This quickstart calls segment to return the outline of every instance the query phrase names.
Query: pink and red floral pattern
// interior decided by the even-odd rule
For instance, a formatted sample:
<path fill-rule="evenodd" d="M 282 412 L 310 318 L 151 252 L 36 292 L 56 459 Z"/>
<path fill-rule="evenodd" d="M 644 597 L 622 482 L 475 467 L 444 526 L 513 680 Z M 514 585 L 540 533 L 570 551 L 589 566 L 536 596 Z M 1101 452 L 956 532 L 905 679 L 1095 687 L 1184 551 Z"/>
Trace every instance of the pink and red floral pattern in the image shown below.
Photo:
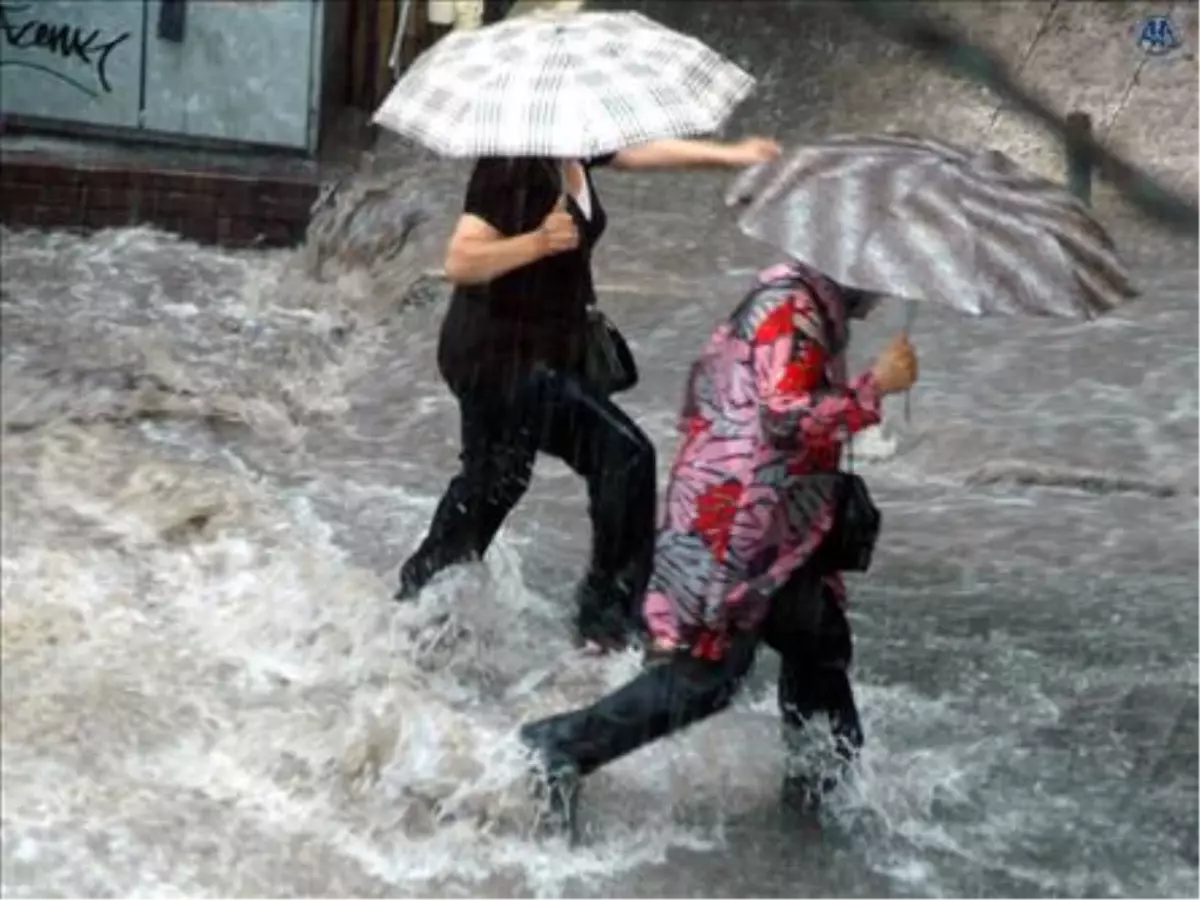
<path fill-rule="evenodd" d="M 703 657 L 717 658 L 734 629 L 754 629 L 763 618 L 771 595 L 809 558 L 831 526 L 833 480 L 843 444 L 851 434 L 880 421 L 880 398 L 869 371 L 847 382 L 843 354 L 847 331 L 839 286 L 801 263 L 787 263 L 761 272 L 756 286 L 729 319 L 717 328 L 690 375 L 680 422 L 681 442 L 672 470 L 655 551 L 655 566 L 645 604 L 645 617 L 655 639 L 686 644 Z M 845 596 L 839 575 L 827 577 L 838 597 Z"/>

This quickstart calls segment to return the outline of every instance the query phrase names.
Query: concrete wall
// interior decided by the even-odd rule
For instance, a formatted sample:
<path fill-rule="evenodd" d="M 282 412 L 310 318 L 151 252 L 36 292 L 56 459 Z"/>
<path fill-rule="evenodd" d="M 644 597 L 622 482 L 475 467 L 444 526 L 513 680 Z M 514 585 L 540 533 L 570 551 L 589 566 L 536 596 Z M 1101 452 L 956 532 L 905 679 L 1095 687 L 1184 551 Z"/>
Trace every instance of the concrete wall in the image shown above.
<path fill-rule="evenodd" d="M 25 0 L 0 4 L 0 112 L 45 123 L 119 128 L 131 132 L 315 150 L 319 107 L 324 3 L 317 0 L 270 0 L 266 2 L 226 2 L 222 0 L 188 0 L 182 40 L 161 36 L 158 28 L 164 0 Z"/>
<path fill-rule="evenodd" d="M 144 35 L 146 25 L 144 0 L 98 3 L 73 0 L 42 0 L 36 3 L 0 3 L 0 113 L 69 121 L 107 127 L 137 128 L 140 122 Z"/>
<path fill-rule="evenodd" d="M 146 80 L 143 124 L 147 129 L 173 134 L 306 149 L 315 146 L 314 120 L 320 95 L 320 32 L 322 4 L 311 2 L 229 3 L 222 0 L 188 0 L 186 36 L 180 44 L 154 38 L 160 0 L 149 0 L 150 36 L 146 44 Z"/>

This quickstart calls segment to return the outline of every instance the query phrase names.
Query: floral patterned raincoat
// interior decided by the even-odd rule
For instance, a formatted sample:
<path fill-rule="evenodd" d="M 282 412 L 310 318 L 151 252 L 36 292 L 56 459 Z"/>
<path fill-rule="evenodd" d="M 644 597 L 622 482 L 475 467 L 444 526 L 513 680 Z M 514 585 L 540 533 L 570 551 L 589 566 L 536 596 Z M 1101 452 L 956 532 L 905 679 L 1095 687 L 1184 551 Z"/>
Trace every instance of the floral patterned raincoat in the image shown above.
<path fill-rule="evenodd" d="M 696 654 L 718 659 L 734 629 L 754 629 L 763 620 L 773 593 L 811 556 L 832 525 L 832 479 L 821 475 L 837 471 L 843 443 L 855 432 L 880 421 L 880 396 L 870 371 L 847 381 L 842 350 L 847 342 L 845 305 L 839 286 L 812 268 L 793 262 L 766 269 L 744 302 L 717 328 L 691 373 L 680 422 L 681 441 L 671 473 L 644 611 L 652 636 L 662 642 L 689 645 Z M 839 600 L 845 597 L 840 575 L 833 573 L 824 578 Z"/>

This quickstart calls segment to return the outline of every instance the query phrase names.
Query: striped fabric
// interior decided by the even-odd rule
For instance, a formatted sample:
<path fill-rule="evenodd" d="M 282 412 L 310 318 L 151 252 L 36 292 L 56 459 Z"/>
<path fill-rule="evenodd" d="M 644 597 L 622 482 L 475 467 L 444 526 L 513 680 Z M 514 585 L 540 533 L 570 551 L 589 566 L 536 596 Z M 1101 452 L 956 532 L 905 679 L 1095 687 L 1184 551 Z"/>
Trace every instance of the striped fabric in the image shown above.
<path fill-rule="evenodd" d="M 872 136 L 841 136 L 799 148 L 769 166 L 743 173 L 725 198 L 730 205 L 746 204 L 739 223 L 744 233 L 775 245 L 849 287 L 902 298 L 940 302 L 970 314 L 1007 313 L 1090 319 L 1137 295 L 1108 235 L 1084 206 L 1061 186 L 1021 170 L 1011 159 L 996 151 L 977 152 L 904 133 Z"/>
<path fill-rule="evenodd" d="M 540 14 L 448 35 L 421 56 L 393 89 L 373 117 L 377 124 L 411 138 L 444 155 L 459 157 L 503 156 L 590 157 L 651 140 L 717 131 L 733 109 L 753 89 L 754 78 L 695 39 L 672 31 L 637 13 L 590 12 L 570 14 Z"/>

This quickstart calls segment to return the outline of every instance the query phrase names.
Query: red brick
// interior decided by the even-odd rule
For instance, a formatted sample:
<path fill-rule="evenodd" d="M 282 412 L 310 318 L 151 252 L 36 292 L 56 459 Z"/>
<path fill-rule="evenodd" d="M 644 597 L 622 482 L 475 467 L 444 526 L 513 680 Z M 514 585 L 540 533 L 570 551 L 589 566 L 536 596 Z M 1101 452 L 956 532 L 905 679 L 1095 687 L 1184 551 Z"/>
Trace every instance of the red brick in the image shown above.
<path fill-rule="evenodd" d="M 120 227 L 126 224 L 124 212 L 118 209 L 96 207 L 82 209 L 74 220 L 79 222 L 84 226 L 90 229 L 97 229 L 115 227 Z M 68 221 L 73 220 L 68 216 Z"/>
<path fill-rule="evenodd" d="M 41 227 L 52 228 L 71 226 L 76 226 L 84 224 L 81 210 L 64 207 L 48 205 L 39 205 L 31 208 L 31 218 L 33 223 Z"/>
<path fill-rule="evenodd" d="M 106 167 L 80 168 L 80 178 L 86 184 L 100 188 L 126 190 L 136 183 L 136 173 L 132 171 Z"/>
<path fill-rule="evenodd" d="M 17 158 L 5 157 L 0 163 L 0 179 L 7 183 L 18 182 L 40 182 L 44 179 L 47 168 L 44 164 L 39 164 L 25 158 Z"/>
<path fill-rule="evenodd" d="M 25 229 L 35 225 L 36 223 L 32 207 L 26 206 L 0 212 L 0 222 L 7 227 L 17 229 Z"/>
<path fill-rule="evenodd" d="M 28 167 L 24 179 L 41 184 L 68 185 L 76 185 L 82 180 L 80 172 L 67 165 L 44 164 Z"/>
<path fill-rule="evenodd" d="M 204 173 L 189 171 L 176 171 L 154 172 L 154 184 L 160 189 L 181 191 L 191 193 L 212 194 L 220 179 L 211 173 Z"/>
<path fill-rule="evenodd" d="M 250 222 L 243 218 L 219 214 L 216 218 L 216 241 L 219 245 L 229 247 L 239 247 L 248 245 L 252 242 L 256 234 Z"/>
<path fill-rule="evenodd" d="M 63 228 L 114 227 L 150 221 L 163 228 L 202 242 L 216 242 L 230 246 L 291 246 L 303 240 L 311 205 L 319 187 L 296 178 L 265 178 L 229 171 L 163 170 L 123 167 L 117 162 L 103 160 L 82 168 L 76 162 L 23 154 L 14 157 L 10 154 L 0 167 L 0 216 L 7 225 Z"/>
<path fill-rule="evenodd" d="M 46 203 L 72 207 L 79 205 L 83 202 L 83 192 L 85 188 L 80 185 L 61 184 L 63 185 L 50 184 L 42 187 L 42 201 Z"/>
<path fill-rule="evenodd" d="M 224 246 L 239 247 L 253 246 L 259 242 L 260 229 L 257 221 L 246 217 L 235 217 L 223 216 L 218 219 L 218 239 Z"/>
<path fill-rule="evenodd" d="M 0 209 L 6 209 L 39 203 L 44 193 L 44 188 L 34 183 L 18 183 L 0 185 Z"/>
<path fill-rule="evenodd" d="M 137 184 L 128 188 L 124 195 L 123 201 L 132 218 L 138 222 L 145 221 L 153 214 L 155 198 L 153 192 L 149 191 Z"/>
<path fill-rule="evenodd" d="M 296 223 L 282 220 L 262 220 L 259 225 L 259 229 L 262 235 L 262 242 L 264 246 L 279 247 L 293 246 L 298 243 Z M 301 235 L 304 229 L 299 229 Z"/>
<path fill-rule="evenodd" d="M 191 218 L 182 216 L 173 230 L 194 241 L 207 244 L 215 243 L 217 232 L 215 218 L 211 217 L 202 218 L 198 217 Z"/>
<path fill-rule="evenodd" d="M 155 214 L 172 215 L 179 215 L 191 217 L 215 215 L 215 203 L 212 197 L 203 193 L 168 189 L 155 194 L 152 203 Z"/>
<path fill-rule="evenodd" d="M 75 201 L 86 208 L 113 209 L 122 209 L 128 205 L 128 192 L 125 188 L 107 185 L 97 185 L 85 183 L 79 190 Z"/>

